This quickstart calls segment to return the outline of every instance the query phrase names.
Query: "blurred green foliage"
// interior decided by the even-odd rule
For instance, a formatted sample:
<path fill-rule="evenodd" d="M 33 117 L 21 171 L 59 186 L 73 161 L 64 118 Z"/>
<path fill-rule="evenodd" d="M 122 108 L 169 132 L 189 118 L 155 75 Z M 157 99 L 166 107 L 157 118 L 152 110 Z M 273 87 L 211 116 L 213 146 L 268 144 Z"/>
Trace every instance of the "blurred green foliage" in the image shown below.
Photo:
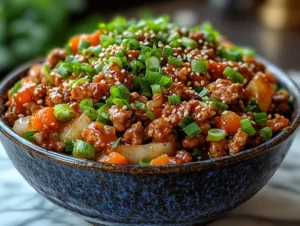
<path fill-rule="evenodd" d="M 96 16 L 92 16 L 77 24 L 71 23 L 71 16 L 72 16 L 82 13 L 85 9 L 85 0 L 0 0 L 0 73 L 1 73 L 24 61 L 40 55 L 45 55 L 49 50 L 55 46 L 62 46 L 67 40 L 70 35 L 84 31 L 89 32 L 93 26 L 95 28 L 100 19 Z"/>

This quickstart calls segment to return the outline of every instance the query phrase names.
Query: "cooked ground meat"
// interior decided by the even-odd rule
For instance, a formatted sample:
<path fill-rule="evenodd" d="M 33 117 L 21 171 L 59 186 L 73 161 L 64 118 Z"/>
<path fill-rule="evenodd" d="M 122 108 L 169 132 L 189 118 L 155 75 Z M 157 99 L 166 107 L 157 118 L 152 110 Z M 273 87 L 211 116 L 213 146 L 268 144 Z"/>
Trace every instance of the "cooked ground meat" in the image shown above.
<path fill-rule="evenodd" d="M 185 29 L 170 23 L 163 17 L 157 21 L 137 22 L 140 26 L 132 28 L 132 22 L 113 21 L 109 26 L 101 26 L 94 33 L 72 37 L 67 44 L 68 49 L 54 49 L 43 63 L 33 65 L 25 76 L 8 91 L 5 117 L 14 130 L 22 136 L 26 127 L 19 118 L 26 117 L 28 131 L 39 131 L 34 136 L 38 144 L 47 149 L 62 152 L 66 143 L 65 153 L 91 160 L 101 159 L 102 162 L 120 164 L 149 162 L 149 152 L 157 158 L 151 160 L 150 164 L 178 164 L 205 159 L 216 158 L 240 152 L 247 148 L 258 146 L 270 136 L 278 133 L 288 126 L 293 109 L 291 102 L 294 98 L 285 90 L 280 88 L 276 78 L 253 55 L 251 49 L 235 46 L 208 25 L 192 29 Z M 274 133 L 264 135 L 261 130 L 268 133 L 266 127 L 270 127 Z M 248 125 L 248 129 L 240 125 L 243 118 Z M 87 147 L 83 150 L 76 150 L 77 145 Z M 157 147 L 162 156 L 155 156 Z M 261 111 L 267 114 L 255 115 Z M 78 45 L 84 41 L 87 45 Z M 75 147 L 70 151 L 71 143 Z M 260 123 L 267 119 L 267 124 Z M 142 159 L 131 159 L 138 156 Z"/>
<path fill-rule="evenodd" d="M 172 133 L 172 126 L 165 120 L 161 118 L 159 118 L 150 123 L 147 127 L 147 130 L 146 128 L 148 138 L 158 142 L 166 141 L 171 133 Z"/>
<path fill-rule="evenodd" d="M 144 141 L 145 143 L 146 137 L 145 131 L 144 129 L 141 122 L 137 122 L 137 123 L 132 125 L 129 129 L 126 130 L 124 134 L 124 138 L 130 142 L 132 146 L 133 145 L 138 145 L 143 144 Z"/>
<path fill-rule="evenodd" d="M 285 118 L 286 117 L 280 115 L 276 115 L 275 118 L 267 121 L 267 126 L 271 128 L 273 132 L 277 132 L 281 130 L 287 126 L 288 126 L 289 122 L 289 120 Z"/>
<path fill-rule="evenodd" d="M 196 148 L 204 144 L 206 140 L 205 136 L 204 136 L 200 134 L 192 138 L 188 136 L 184 136 L 186 137 L 182 140 L 182 146 L 185 148 Z"/>
<path fill-rule="evenodd" d="M 88 127 L 88 128 L 83 129 L 82 136 L 83 139 L 87 142 L 95 147 L 96 151 L 104 151 L 107 145 L 111 142 L 115 140 L 115 129 L 112 127 L 108 126 L 104 126 L 99 122 L 95 122 L 91 123 Z"/>
<path fill-rule="evenodd" d="M 63 61 L 66 58 L 67 54 L 66 50 L 62 49 L 55 49 L 53 50 L 52 50 L 50 54 L 48 56 L 46 60 L 46 64 L 51 68 L 54 68 L 57 64 L 59 61 Z"/>
<path fill-rule="evenodd" d="M 133 112 L 134 111 L 125 109 L 121 106 L 117 105 L 113 105 L 109 110 L 108 112 L 110 116 L 110 120 L 112 121 L 114 128 L 115 126 L 116 131 L 120 132 L 124 131 L 129 128 L 130 128 L 134 120 L 133 113 Z"/>
<path fill-rule="evenodd" d="M 240 129 L 239 129 L 237 133 L 235 134 L 231 140 L 229 140 L 228 149 L 229 147 L 229 152 L 230 154 L 234 154 L 239 152 L 242 151 L 247 142 L 248 135 Z"/>
<path fill-rule="evenodd" d="M 64 103 L 69 102 L 71 101 L 70 94 L 70 92 L 68 88 L 64 88 L 63 86 L 58 86 L 60 87 L 55 87 L 51 89 L 48 90 L 47 95 L 45 100 L 48 107 L 49 106 L 55 106 L 55 105 Z"/>
<path fill-rule="evenodd" d="M 212 95 L 210 95 L 223 103 L 228 104 L 234 104 L 238 102 L 240 100 L 244 100 L 243 85 L 238 83 L 233 83 L 229 80 L 221 79 L 217 79 L 216 82 L 210 85 L 209 84 L 210 91 L 211 89 Z"/>
<path fill-rule="evenodd" d="M 215 158 L 222 157 L 228 155 L 227 152 L 228 148 L 228 144 L 227 140 L 224 140 L 220 141 L 211 141 L 210 144 L 209 150 L 211 157 Z"/>
<path fill-rule="evenodd" d="M 37 144 L 46 149 L 51 150 L 56 150 L 54 151 L 62 152 L 65 146 L 65 143 L 59 140 L 59 137 L 54 134 L 53 131 L 40 131 L 33 135 L 33 138 L 36 140 Z"/>

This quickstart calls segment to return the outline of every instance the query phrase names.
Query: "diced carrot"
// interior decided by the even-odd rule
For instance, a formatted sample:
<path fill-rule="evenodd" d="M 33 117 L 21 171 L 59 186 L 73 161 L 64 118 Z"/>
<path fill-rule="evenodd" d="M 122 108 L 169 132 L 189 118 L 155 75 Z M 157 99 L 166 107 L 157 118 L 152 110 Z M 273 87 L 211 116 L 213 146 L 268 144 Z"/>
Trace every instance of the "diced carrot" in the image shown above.
<path fill-rule="evenodd" d="M 92 33 L 94 34 L 88 35 L 86 39 L 91 43 L 91 46 L 95 46 L 100 44 L 100 33 L 101 35 L 100 31 L 95 31 L 97 32 Z"/>
<path fill-rule="evenodd" d="M 240 127 L 240 122 L 242 119 L 242 117 L 231 111 L 227 111 L 227 113 L 226 114 L 222 114 L 220 117 L 215 118 L 215 124 L 217 128 L 226 130 L 226 132 L 232 135 L 236 133 Z"/>
<path fill-rule="evenodd" d="M 150 163 L 151 167 L 153 165 L 162 165 L 171 164 L 170 157 L 166 154 L 164 154 L 152 160 Z"/>
<path fill-rule="evenodd" d="M 105 156 L 99 160 L 101 162 L 115 164 L 120 164 L 124 165 L 129 163 L 128 162 L 126 158 L 122 155 L 116 152 L 111 152 L 109 155 Z"/>
<path fill-rule="evenodd" d="M 33 114 L 31 118 L 31 122 L 32 126 L 35 130 L 39 131 L 47 129 L 58 129 L 59 127 L 59 123 L 55 117 L 54 114 L 54 109 L 51 107 L 46 107 L 42 109 L 41 109 L 34 113 Z"/>
<path fill-rule="evenodd" d="M 72 51 L 74 53 L 78 51 L 78 46 L 81 39 L 81 37 L 79 36 L 75 36 L 77 37 L 73 37 L 70 41 L 71 52 Z"/>
<path fill-rule="evenodd" d="M 35 87 L 34 85 L 26 84 L 26 85 L 19 89 L 17 93 L 15 93 L 12 97 L 13 102 L 18 106 L 23 106 L 23 104 L 24 104 L 31 101 L 32 99 L 33 92 Z"/>
<path fill-rule="evenodd" d="M 100 31 L 97 31 L 92 34 L 88 35 L 74 36 L 76 37 L 71 38 L 70 42 L 70 46 L 73 53 L 76 53 L 78 51 L 78 47 L 81 40 L 86 40 L 90 42 L 91 46 L 95 46 L 100 44 L 100 35 L 101 35 Z"/>

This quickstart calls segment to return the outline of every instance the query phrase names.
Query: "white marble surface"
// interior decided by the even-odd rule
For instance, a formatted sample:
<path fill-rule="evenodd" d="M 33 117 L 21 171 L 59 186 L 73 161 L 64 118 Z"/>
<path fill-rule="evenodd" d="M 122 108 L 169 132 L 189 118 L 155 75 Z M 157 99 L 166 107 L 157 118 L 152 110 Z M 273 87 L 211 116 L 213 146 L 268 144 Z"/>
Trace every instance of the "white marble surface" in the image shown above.
<path fill-rule="evenodd" d="M 279 169 L 266 186 L 251 199 L 236 209 L 227 214 L 222 218 L 210 224 L 210 226 L 300 226 L 300 131 L 299 131 L 289 152 Z M 0 226 L 89 226 L 89 224 L 77 217 L 54 205 L 48 201 L 29 186 L 13 166 L 3 149 L 0 143 Z M 300 75 L 296 73 L 291 73 L 291 77 L 300 85 Z"/>

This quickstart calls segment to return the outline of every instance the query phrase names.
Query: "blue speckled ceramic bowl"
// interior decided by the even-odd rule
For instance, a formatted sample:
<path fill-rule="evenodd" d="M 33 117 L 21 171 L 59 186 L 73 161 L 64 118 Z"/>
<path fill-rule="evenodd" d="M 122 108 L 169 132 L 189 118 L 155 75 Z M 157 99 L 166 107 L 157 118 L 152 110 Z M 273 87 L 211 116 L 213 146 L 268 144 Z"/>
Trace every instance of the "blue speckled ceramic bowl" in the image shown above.
<path fill-rule="evenodd" d="M 286 129 L 268 142 L 255 148 L 230 156 L 201 162 L 176 165 L 145 167 L 134 165 L 119 165 L 105 164 L 83 160 L 45 150 L 25 140 L 15 133 L 4 121 L 0 119 L 0 137 L 8 155 L 16 168 L 34 189 L 54 203 L 82 217 L 96 225 L 124 226 L 129 225 L 151 225 L 186 226 L 202 224 L 215 219 L 227 211 L 231 210 L 250 198 L 264 186 L 276 171 L 286 154 L 291 144 L 300 121 L 300 96 L 298 87 L 281 71 L 272 65 L 264 61 L 270 71 L 274 73 L 281 83 L 295 98 L 291 126 Z M 4 113 L 5 93 L 20 77 L 24 76 L 31 63 L 21 67 L 6 77 L 0 84 L 1 104 L 0 114 Z"/>

